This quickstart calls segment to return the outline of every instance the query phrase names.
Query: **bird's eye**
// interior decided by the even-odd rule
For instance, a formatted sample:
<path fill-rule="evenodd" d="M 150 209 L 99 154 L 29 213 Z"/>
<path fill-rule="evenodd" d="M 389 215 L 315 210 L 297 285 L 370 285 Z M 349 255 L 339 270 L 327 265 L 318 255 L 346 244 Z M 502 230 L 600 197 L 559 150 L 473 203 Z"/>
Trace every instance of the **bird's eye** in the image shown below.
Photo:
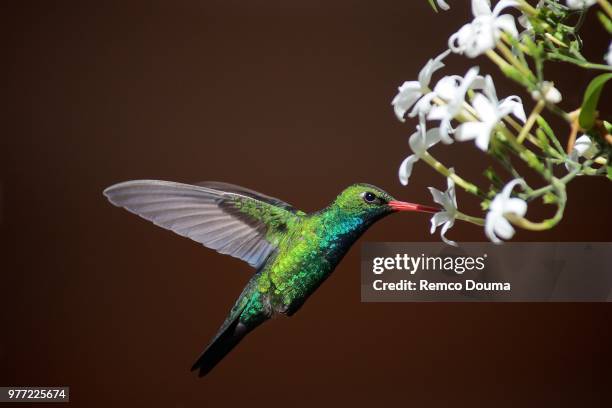
<path fill-rule="evenodd" d="M 365 192 L 362 194 L 363 200 L 369 203 L 374 203 L 377 199 L 376 195 L 370 192 Z"/>

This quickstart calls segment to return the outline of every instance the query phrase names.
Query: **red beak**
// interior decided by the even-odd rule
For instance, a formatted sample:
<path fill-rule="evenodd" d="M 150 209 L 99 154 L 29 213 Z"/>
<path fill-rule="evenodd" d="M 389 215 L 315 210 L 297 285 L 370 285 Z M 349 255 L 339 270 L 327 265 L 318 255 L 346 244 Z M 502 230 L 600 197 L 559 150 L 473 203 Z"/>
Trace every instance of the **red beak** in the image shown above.
<path fill-rule="evenodd" d="M 431 213 L 436 213 L 442 210 L 441 209 L 433 207 L 426 206 L 418 204 L 411 203 L 399 201 L 389 201 L 388 204 L 393 210 L 398 211 L 409 211 Z"/>

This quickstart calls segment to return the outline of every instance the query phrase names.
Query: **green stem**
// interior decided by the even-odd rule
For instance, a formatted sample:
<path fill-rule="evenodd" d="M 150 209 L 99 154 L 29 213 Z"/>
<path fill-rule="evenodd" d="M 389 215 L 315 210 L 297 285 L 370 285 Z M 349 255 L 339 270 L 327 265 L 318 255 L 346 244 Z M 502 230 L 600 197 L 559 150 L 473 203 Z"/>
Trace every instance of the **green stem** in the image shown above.
<path fill-rule="evenodd" d="M 558 224 L 563 217 L 567 199 L 566 184 L 578 175 L 582 173 L 584 169 L 589 167 L 592 163 L 590 159 L 578 165 L 574 169 L 563 177 L 559 179 L 553 177 L 550 185 L 544 187 L 533 191 L 523 197 L 526 199 L 531 200 L 553 190 L 557 191 L 558 200 L 557 205 L 557 210 L 553 217 L 536 223 L 522 217 L 519 217 L 514 214 L 505 214 L 505 217 L 515 225 L 521 228 L 534 231 L 541 231 L 550 229 Z"/>
<path fill-rule="evenodd" d="M 507 156 L 495 155 L 495 158 L 504 168 L 512 177 L 513 179 L 522 178 L 524 177 L 515 169 Z M 524 189 L 529 193 L 534 190 L 525 182 Z"/>
<path fill-rule="evenodd" d="M 517 138 L 517 143 L 522 144 L 527 135 L 533 126 L 539 115 L 543 109 L 546 103 L 544 99 L 540 99 L 535 106 L 525 124 L 521 130 Z"/>
<path fill-rule="evenodd" d="M 582 61 L 578 59 L 554 52 L 547 54 L 554 59 L 566 62 L 568 62 L 586 69 L 596 69 L 608 71 L 612 71 L 612 67 L 607 65 L 601 64 L 592 63 L 587 61 Z"/>
<path fill-rule="evenodd" d="M 533 151 L 520 144 L 512 133 L 502 123 L 496 127 L 496 131 L 500 132 L 505 137 L 509 144 L 520 159 L 531 168 L 539 173 L 546 181 L 550 182 L 552 175 Z"/>
<path fill-rule="evenodd" d="M 612 5 L 606 0 L 598 0 L 598 2 L 602 9 L 604 9 L 604 10 L 609 17 L 612 18 Z"/>
<path fill-rule="evenodd" d="M 529 68 L 523 64 L 516 58 L 512 52 L 503 42 L 499 41 L 497 44 L 497 47 L 504 56 L 508 62 L 509 62 L 523 74 L 528 77 L 533 81 L 536 78 Z"/>
<path fill-rule="evenodd" d="M 527 150 L 530 150 L 518 142 L 516 138 L 508 128 L 502 124 L 498 124 L 498 126 L 494 130 L 498 131 L 504 135 L 512 147 L 514 147 L 518 153 L 521 153 Z"/>
<path fill-rule="evenodd" d="M 537 223 L 511 213 L 509 214 L 503 214 L 507 219 L 515 225 L 526 230 L 537 231 L 541 231 L 550 229 L 557 225 L 562 220 L 567 198 L 567 196 L 564 182 L 559 179 L 553 178 L 551 185 L 553 189 L 557 190 L 558 195 L 557 209 L 553 217 L 549 218 Z"/>
<path fill-rule="evenodd" d="M 457 219 L 468 222 L 480 226 L 484 226 L 485 222 L 486 221 L 482 218 L 471 216 L 457 211 L 455 215 Z"/>
<path fill-rule="evenodd" d="M 553 184 L 551 184 L 535 190 L 530 193 L 524 195 L 524 198 L 530 201 L 547 193 L 553 190 L 554 188 Z M 580 165 L 557 181 L 565 185 L 574 178 L 580 173 L 582 169 L 588 162 L 585 162 L 581 167 Z"/>
<path fill-rule="evenodd" d="M 555 145 L 562 150 L 558 151 L 556 149 L 549 146 L 547 147 L 543 147 L 538 139 L 534 135 L 527 131 L 526 139 L 535 146 L 544 152 L 559 159 L 563 159 L 564 156 L 561 152 L 564 152 L 563 148 L 562 148 L 557 140 Z M 508 115 L 502 119 L 505 121 L 517 132 L 521 133 L 522 126 Z M 542 119 L 540 115 L 539 119 Z M 538 118 L 535 119 L 538 120 Z M 555 141 L 552 142 L 555 143 Z"/>
<path fill-rule="evenodd" d="M 559 158 L 564 159 L 565 157 L 565 150 L 554 133 L 552 129 L 546 120 L 541 116 L 536 120 L 538 120 L 538 124 L 547 137 L 554 146 L 553 150 L 558 154 L 554 154 Z"/>
<path fill-rule="evenodd" d="M 519 217 L 511 213 L 504 216 L 515 225 L 519 227 L 527 230 L 536 231 L 542 231 L 550 229 L 557 225 L 563 217 L 565 203 L 559 203 L 555 215 L 552 217 L 536 223 L 522 217 Z"/>
<path fill-rule="evenodd" d="M 502 72 L 506 72 L 509 67 L 511 67 L 511 65 L 507 62 L 494 51 L 489 49 L 486 53 L 487 57 L 499 67 Z"/>
<path fill-rule="evenodd" d="M 524 13 L 529 15 L 530 16 L 536 16 L 538 13 L 537 9 L 530 5 L 527 1 L 523 0 L 518 0 L 519 6 L 519 7 Z"/>
<path fill-rule="evenodd" d="M 439 173 L 445 177 L 451 178 L 455 183 L 457 185 L 461 187 L 466 191 L 482 198 L 486 196 L 477 186 L 462 178 L 452 171 L 445 166 L 432 156 L 429 152 L 426 151 L 418 157 L 424 161 Z"/>
<path fill-rule="evenodd" d="M 545 37 L 552 42 L 559 46 L 564 48 L 568 48 L 568 46 L 564 43 L 549 33 L 545 33 Z"/>

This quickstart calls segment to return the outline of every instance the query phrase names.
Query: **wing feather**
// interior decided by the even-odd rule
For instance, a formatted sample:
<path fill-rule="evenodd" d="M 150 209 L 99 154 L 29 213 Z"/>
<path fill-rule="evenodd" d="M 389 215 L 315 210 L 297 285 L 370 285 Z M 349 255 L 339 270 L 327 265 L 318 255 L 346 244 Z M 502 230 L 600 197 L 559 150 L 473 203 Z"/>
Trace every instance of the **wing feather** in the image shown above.
<path fill-rule="evenodd" d="M 287 223 L 296 221 L 298 215 L 295 209 L 283 201 L 234 185 L 216 182 L 210 182 L 194 185 L 154 180 L 136 180 L 117 184 L 105 189 L 104 194 L 110 202 L 144 218 L 157 225 L 189 238 L 221 253 L 231 255 L 247 262 L 254 267 L 259 268 L 276 248 L 281 234 L 287 227 Z"/>

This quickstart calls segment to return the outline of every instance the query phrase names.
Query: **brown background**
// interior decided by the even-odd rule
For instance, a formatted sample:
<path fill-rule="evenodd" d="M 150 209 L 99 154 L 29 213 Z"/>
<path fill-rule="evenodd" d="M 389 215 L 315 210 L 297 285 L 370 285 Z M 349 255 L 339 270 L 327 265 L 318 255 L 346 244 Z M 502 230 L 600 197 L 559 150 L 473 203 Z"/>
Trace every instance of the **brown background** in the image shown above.
<path fill-rule="evenodd" d="M 2 294 L 0 318 L 0 385 L 70 385 L 73 406 L 244 406 L 377 405 L 444 406 L 610 406 L 612 311 L 609 304 L 362 304 L 359 295 L 359 244 L 295 317 L 273 321 L 254 332 L 208 378 L 198 379 L 188 369 L 218 327 L 251 272 L 247 265 L 178 237 L 110 205 L 100 194 L 105 186 L 128 179 L 155 178 L 180 181 L 221 180 L 241 184 L 284 199 L 309 212 L 324 206 L 345 186 L 359 180 L 377 184 L 402 199 L 429 203 L 428 184 L 442 188 L 445 181 L 423 165 L 417 165 L 409 188 L 397 182 L 396 167 L 408 153 L 407 140 L 415 123 L 401 125 L 388 106 L 402 80 L 414 79 L 425 61 L 444 49 L 447 37 L 469 18 L 467 2 L 452 1 L 452 12 L 435 15 L 424 1 L 215 1 L 167 2 L 18 2 L 1 12 L 4 94 L 1 170 Z M 611 241 L 610 186 L 605 180 L 580 178 L 569 187 L 570 200 L 565 219 L 555 230 L 541 234 L 517 233 L 516 240 Z M 384 219 L 362 238 L 371 241 L 431 241 L 426 216 L 409 214 Z M 563 64 L 550 73 L 564 93 L 563 107 L 569 111 L 580 105 L 580 90 L 593 75 Z M 486 158 L 468 143 L 435 150 L 440 159 L 477 178 Z M 584 32 L 589 58 L 600 61 L 609 42 L 591 13 Z M 481 229 L 460 224 L 448 235 L 461 241 L 484 240 Z M 446 73 L 464 73 L 472 62 L 452 56 Z M 500 95 L 519 91 L 496 75 Z M 472 199 L 460 194 L 460 207 L 477 211 Z M 479 59 L 483 72 L 495 72 L 487 61 Z M 531 208 L 534 219 L 551 213 Z"/>

